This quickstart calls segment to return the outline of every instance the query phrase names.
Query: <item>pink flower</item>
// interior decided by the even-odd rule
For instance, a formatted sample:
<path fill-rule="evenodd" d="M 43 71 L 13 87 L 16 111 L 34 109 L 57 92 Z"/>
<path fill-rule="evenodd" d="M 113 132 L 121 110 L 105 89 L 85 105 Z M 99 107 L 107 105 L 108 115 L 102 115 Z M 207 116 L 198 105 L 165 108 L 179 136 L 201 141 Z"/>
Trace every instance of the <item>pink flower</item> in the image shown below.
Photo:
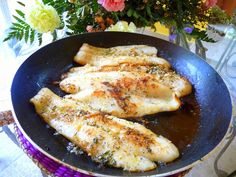
<path fill-rule="evenodd" d="M 217 2 L 217 0 L 206 0 L 205 4 L 206 8 L 209 8 L 215 6 Z"/>
<path fill-rule="evenodd" d="M 102 5 L 107 11 L 115 11 L 113 12 L 122 11 L 125 7 L 125 3 L 124 1 L 126 0 L 98 0 L 98 3 Z"/>

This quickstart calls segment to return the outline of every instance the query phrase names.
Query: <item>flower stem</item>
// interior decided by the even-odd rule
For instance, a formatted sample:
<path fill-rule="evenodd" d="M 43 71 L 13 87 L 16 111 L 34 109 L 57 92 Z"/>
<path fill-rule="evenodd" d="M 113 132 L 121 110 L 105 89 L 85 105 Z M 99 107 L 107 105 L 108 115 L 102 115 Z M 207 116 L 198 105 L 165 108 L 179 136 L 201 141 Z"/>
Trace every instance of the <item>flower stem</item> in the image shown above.
<path fill-rule="evenodd" d="M 200 39 L 196 39 L 195 43 L 196 47 L 195 53 L 201 57 L 206 60 L 206 50 L 207 50 L 203 45 Z"/>
<path fill-rule="evenodd" d="M 190 50 L 189 44 L 188 44 L 186 36 L 184 32 L 181 32 L 179 33 L 181 42 L 183 47 L 188 50 Z"/>
<path fill-rule="evenodd" d="M 178 33 L 175 41 L 175 45 L 176 44 L 180 46 L 180 35 Z"/>

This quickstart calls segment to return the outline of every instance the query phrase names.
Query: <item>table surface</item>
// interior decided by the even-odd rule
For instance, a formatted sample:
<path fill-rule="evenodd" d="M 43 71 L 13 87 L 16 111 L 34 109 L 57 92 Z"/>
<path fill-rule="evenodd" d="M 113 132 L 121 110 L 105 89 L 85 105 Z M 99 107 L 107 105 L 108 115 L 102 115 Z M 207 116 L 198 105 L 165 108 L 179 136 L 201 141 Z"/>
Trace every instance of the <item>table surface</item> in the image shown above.
<path fill-rule="evenodd" d="M 37 45 L 30 46 L 26 45 L 22 45 L 22 43 L 16 43 L 13 48 L 7 43 L 2 43 L 0 49 L 0 111 L 8 110 L 11 108 L 10 93 L 10 88 L 13 77 L 17 69 L 20 65 L 28 56 L 39 48 Z M 0 176 L 7 176 L 11 177 L 20 176 L 42 176 L 40 170 L 36 167 L 34 163 L 30 161 L 24 153 L 12 142 L 9 139 L 4 133 L 0 133 L 1 144 L 0 145 Z M 219 153 L 225 143 L 224 141 L 220 148 L 219 146 L 218 153 L 217 151 L 208 158 L 204 160 L 193 168 L 185 177 L 210 176 L 217 176 L 214 167 L 214 163 Z M 220 169 L 224 170 L 228 174 L 235 170 L 236 164 L 236 141 L 235 138 L 221 158 L 218 165 Z M 208 62 L 214 67 L 229 42 L 229 39 L 223 39 L 216 44 L 203 43 L 208 47 L 207 56 L 211 57 L 213 56 L 215 58 L 208 58 Z M 235 90 L 236 88 L 236 78 L 230 78 L 225 72 L 224 68 L 221 73 L 220 73 L 225 80 L 229 87 L 231 94 L 236 94 Z M 167 40 L 167 36 L 161 36 L 155 33 L 147 32 L 145 34 L 156 36 Z M 46 41 L 50 41 L 50 37 L 46 36 Z M 194 46 L 190 45 L 191 49 L 194 50 Z M 218 60 L 216 57 L 215 53 L 218 53 Z M 233 52 L 236 51 L 236 46 L 233 50 Z M 47 44 L 49 42 L 45 42 L 43 45 Z M 19 171 L 22 173 L 13 173 Z M 9 127 L 12 129 L 12 126 Z"/>

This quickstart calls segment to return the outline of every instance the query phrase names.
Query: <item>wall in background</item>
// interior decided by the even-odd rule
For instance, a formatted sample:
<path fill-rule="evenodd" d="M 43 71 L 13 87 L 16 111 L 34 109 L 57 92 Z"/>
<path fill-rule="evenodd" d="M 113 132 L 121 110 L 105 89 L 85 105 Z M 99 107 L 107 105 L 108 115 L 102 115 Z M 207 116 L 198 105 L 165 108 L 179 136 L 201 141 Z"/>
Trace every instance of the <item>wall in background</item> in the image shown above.
<path fill-rule="evenodd" d="M 218 0 L 217 3 L 218 6 L 224 10 L 230 15 L 232 16 L 235 11 L 236 7 L 236 0 Z"/>

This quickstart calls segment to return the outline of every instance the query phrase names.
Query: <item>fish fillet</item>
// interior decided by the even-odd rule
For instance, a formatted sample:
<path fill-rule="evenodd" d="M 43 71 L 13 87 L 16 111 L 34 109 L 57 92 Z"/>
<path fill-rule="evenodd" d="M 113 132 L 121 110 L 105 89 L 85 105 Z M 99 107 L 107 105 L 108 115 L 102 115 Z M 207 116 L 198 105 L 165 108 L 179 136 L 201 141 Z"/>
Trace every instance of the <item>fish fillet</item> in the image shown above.
<path fill-rule="evenodd" d="M 73 99 L 90 105 L 94 109 L 119 117 L 123 118 L 138 117 L 159 112 L 168 111 L 172 111 L 177 110 L 180 106 L 180 102 L 178 98 L 170 88 L 166 86 L 159 83 L 155 76 L 145 73 L 132 72 L 120 71 L 113 71 L 109 72 L 93 72 L 75 75 L 66 78 L 60 82 L 60 88 L 66 92 L 72 94 L 64 96 L 67 98 Z"/>
<path fill-rule="evenodd" d="M 168 61 L 162 58 L 156 56 L 157 54 L 157 49 L 154 47 L 143 45 L 138 45 L 120 46 L 108 48 L 101 48 L 92 46 L 88 44 L 84 43 L 74 58 L 74 61 L 78 63 L 83 65 L 88 64 L 96 66 L 111 65 L 115 65 L 123 63 L 147 64 L 152 65 L 156 64 L 160 64 L 168 68 L 170 67 L 170 65 Z"/>
<path fill-rule="evenodd" d="M 82 67 L 77 67 L 71 68 L 69 72 L 64 74 L 63 74 L 62 78 L 64 79 L 70 77 L 75 77 L 79 75 L 84 75 L 82 74 L 89 73 L 104 72 L 123 71 L 132 72 L 147 73 L 155 75 L 159 83 L 171 88 L 178 97 L 182 97 L 187 95 L 191 93 L 192 91 L 192 87 L 190 82 L 185 78 L 176 73 L 176 72 L 161 65 L 150 66 L 148 65 L 141 65 L 131 64 L 125 63 L 127 64 L 122 64 L 114 66 L 94 66 L 86 65 Z"/>
<path fill-rule="evenodd" d="M 93 111 L 87 106 L 83 104 L 59 97 L 47 88 L 43 88 L 30 100 L 34 105 L 37 113 L 52 127 L 72 142 L 78 146 L 90 156 L 91 156 L 94 161 L 133 172 L 140 171 L 147 171 L 156 168 L 156 164 L 153 162 L 170 162 L 178 158 L 179 154 L 178 149 L 167 139 L 161 136 L 158 136 L 140 124 L 131 122 L 97 112 Z"/>

